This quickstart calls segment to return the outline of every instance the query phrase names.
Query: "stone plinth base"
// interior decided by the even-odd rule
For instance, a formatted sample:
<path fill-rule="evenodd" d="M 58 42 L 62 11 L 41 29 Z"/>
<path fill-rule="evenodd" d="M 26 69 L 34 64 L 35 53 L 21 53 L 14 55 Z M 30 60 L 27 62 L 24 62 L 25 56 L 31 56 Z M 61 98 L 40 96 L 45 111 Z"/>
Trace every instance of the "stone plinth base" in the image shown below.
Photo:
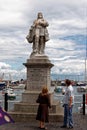
<path fill-rule="evenodd" d="M 18 103 L 14 104 L 14 111 L 20 112 L 33 113 L 37 113 L 38 106 L 37 102 L 36 104 L 32 104 L 20 102 L 21 103 Z M 63 109 L 61 109 L 60 104 L 61 103 L 53 103 L 52 106 L 51 110 L 50 108 L 49 111 L 51 113 L 57 113 L 58 115 L 58 113 L 62 114 L 63 113 Z"/>
<path fill-rule="evenodd" d="M 27 71 L 27 81 L 26 90 L 29 91 L 41 91 L 43 86 L 47 86 L 49 91 L 51 83 L 51 81 L 50 72 L 53 65 L 48 58 L 49 57 L 42 55 L 44 56 L 36 56 L 36 57 L 31 59 L 27 59 L 27 63 L 24 63 L 25 67 L 26 65 Z"/>
<path fill-rule="evenodd" d="M 35 104 L 36 102 L 36 100 L 40 92 L 41 91 L 36 92 L 38 91 L 24 91 L 26 92 L 22 93 L 22 102 L 24 103 Z M 51 102 L 52 104 L 53 100 L 53 93 L 50 92 L 49 95 L 50 93 Z"/>
<path fill-rule="evenodd" d="M 36 113 L 32 113 L 18 112 L 9 112 L 9 113 L 13 119 L 17 122 L 36 122 Z M 51 113 L 49 116 L 49 121 L 52 122 L 61 122 L 62 121 L 63 123 L 63 114 L 60 113 L 56 114 L 57 113 L 53 114 Z"/>
<path fill-rule="evenodd" d="M 36 120 L 36 115 L 38 107 L 38 104 L 32 104 L 30 105 L 29 103 L 25 103 L 21 102 L 20 103 L 16 103 L 14 106 L 14 111 L 13 112 L 9 112 L 9 113 L 14 120 L 18 122 L 33 122 L 31 121 L 35 122 Z M 54 122 L 63 121 L 63 109 L 61 109 L 59 101 L 58 103 L 54 103 L 53 102 L 52 107 L 53 108 L 49 109 L 50 115 L 49 113 L 49 118 L 50 122 Z"/>

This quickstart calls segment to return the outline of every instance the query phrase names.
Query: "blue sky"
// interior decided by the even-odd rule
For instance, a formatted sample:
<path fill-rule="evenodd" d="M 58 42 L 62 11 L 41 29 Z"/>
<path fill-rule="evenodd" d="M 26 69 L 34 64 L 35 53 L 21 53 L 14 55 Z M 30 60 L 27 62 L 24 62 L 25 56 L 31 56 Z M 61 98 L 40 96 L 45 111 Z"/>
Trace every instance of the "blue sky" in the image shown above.
<path fill-rule="evenodd" d="M 26 69 L 23 65 L 30 56 L 32 49 L 32 44 L 29 44 L 26 39 L 29 29 L 33 22 L 37 17 L 37 12 L 42 12 L 45 19 L 48 21 L 49 25 L 48 30 L 50 38 L 50 39 L 46 44 L 45 53 L 49 58 L 54 65 L 54 66 L 51 71 L 51 75 L 84 75 L 85 60 L 86 44 L 86 40 L 87 12 L 87 1 L 85 0 L 72 0 L 74 1 L 68 0 L 34 0 L 36 1 L 30 0 L 14 0 L 16 1 L 8 0 L 0 0 L 0 77 L 2 77 L 3 72 L 4 74 L 4 78 L 8 78 L 9 80 L 9 75 L 11 75 L 12 80 L 17 79 L 26 78 Z M 53 77 L 56 78 L 58 77 Z"/>

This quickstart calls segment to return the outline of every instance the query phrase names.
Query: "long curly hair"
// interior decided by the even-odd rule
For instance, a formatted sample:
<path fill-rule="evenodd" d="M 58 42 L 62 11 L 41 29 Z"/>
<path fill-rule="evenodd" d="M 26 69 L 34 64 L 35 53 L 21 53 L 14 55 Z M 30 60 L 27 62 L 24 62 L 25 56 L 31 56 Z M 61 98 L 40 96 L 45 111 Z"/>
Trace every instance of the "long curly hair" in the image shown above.
<path fill-rule="evenodd" d="M 48 88 L 47 87 L 43 87 L 42 90 L 42 94 L 47 94 L 48 92 Z"/>

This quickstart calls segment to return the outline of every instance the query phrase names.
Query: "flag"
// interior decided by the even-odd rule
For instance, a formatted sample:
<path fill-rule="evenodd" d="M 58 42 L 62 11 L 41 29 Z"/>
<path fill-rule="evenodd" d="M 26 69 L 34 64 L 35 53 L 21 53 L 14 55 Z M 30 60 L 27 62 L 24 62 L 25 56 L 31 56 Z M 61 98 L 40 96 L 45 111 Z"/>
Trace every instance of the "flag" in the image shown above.
<path fill-rule="evenodd" d="M 9 114 L 0 107 L 0 125 L 8 123 L 14 123 L 14 121 Z"/>

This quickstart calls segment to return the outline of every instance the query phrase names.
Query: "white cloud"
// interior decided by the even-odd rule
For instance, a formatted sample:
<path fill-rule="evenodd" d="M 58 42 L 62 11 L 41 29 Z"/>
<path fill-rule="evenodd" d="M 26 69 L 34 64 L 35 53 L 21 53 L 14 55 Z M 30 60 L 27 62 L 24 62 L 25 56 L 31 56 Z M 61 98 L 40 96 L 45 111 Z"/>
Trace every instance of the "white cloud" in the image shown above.
<path fill-rule="evenodd" d="M 0 62 L 0 69 L 6 69 L 12 67 L 10 65 L 2 62 Z"/>
<path fill-rule="evenodd" d="M 22 78 L 25 78 L 26 77 L 25 73 L 26 75 L 26 69 L 17 70 L 13 69 L 12 70 L 12 66 L 3 62 L 0 62 L 0 79 L 6 80 L 6 79 L 10 80 L 14 80 L 15 78 L 19 80 Z M 23 76 L 22 77 L 22 75 L 23 75 Z"/>
<path fill-rule="evenodd" d="M 84 60 L 76 59 L 77 60 L 73 59 L 67 59 L 69 60 L 64 60 L 62 63 L 62 65 L 60 61 L 55 62 L 55 70 L 54 67 L 52 72 L 55 74 L 56 73 L 58 75 L 62 74 L 71 75 L 72 74 L 73 76 L 73 74 L 77 75 L 84 74 L 84 71 L 83 71 L 85 67 L 84 62 Z"/>

